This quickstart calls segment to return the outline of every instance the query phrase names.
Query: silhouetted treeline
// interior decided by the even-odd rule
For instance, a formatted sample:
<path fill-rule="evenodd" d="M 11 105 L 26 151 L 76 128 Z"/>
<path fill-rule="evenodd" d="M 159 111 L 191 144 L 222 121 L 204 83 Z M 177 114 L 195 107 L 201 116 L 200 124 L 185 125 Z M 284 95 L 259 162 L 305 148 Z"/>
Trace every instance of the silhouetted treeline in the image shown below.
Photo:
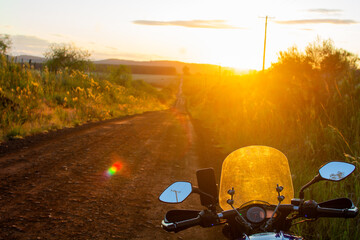
<path fill-rule="evenodd" d="M 140 74 L 161 75 L 176 75 L 177 73 L 176 68 L 174 67 L 156 66 L 134 65 L 127 65 L 128 68 L 130 68 L 132 74 Z M 37 70 L 43 70 L 44 64 L 45 63 L 34 62 L 30 59 L 31 60 L 25 60 L 20 58 L 8 56 L 6 56 L 8 61 L 12 60 L 16 63 L 21 64 L 27 64 Z M 117 65 L 109 64 L 93 64 L 93 66 L 89 70 L 93 72 L 104 73 L 109 72 L 110 68 L 115 66 Z"/>
<path fill-rule="evenodd" d="M 176 75 L 177 73 L 175 68 L 173 67 L 150 66 L 137 65 L 128 65 L 127 67 L 131 68 L 131 73 L 134 74 L 144 74 L 163 75 Z M 97 72 L 108 72 L 110 67 L 111 68 L 115 65 L 105 64 L 94 64 L 94 71 Z"/>

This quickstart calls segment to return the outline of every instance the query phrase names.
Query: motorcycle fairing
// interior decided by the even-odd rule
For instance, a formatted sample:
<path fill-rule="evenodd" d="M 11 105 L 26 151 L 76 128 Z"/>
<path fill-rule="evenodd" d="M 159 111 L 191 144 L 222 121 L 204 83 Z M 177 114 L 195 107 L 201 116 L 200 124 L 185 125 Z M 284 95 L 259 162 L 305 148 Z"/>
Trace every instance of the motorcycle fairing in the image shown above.
<path fill-rule="evenodd" d="M 234 207 L 239 208 L 245 203 L 258 200 L 260 201 L 264 201 L 272 205 L 278 205 L 276 185 L 283 186 L 284 188 L 280 195 L 285 195 L 285 199 L 281 204 L 290 204 L 293 197 L 294 199 L 294 192 L 289 165 L 286 156 L 278 150 L 267 146 L 250 146 L 248 147 L 241 148 L 231 153 L 224 161 L 222 167 L 219 196 L 219 201 L 220 205 L 223 210 L 228 210 L 232 209 L 230 205 L 226 201 L 231 198 L 228 192 L 233 186 L 235 191 L 234 200 Z"/>

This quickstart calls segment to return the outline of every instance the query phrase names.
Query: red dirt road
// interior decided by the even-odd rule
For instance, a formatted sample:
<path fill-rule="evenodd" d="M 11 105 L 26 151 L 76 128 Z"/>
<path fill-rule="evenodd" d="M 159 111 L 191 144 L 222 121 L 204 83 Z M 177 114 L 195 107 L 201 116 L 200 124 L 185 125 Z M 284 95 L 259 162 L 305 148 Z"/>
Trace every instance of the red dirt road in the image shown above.
<path fill-rule="evenodd" d="M 161 229 L 160 224 L 166 211 L 174 208 L 201 209 L 198 195 L 192 195 L 183 204 L 171 205 L 158 202 L 158 195 L 172 182 L 178 180 L 189 180 L 196 184 L 195 171 L 198 167 L 209 167 L 208 162 L 215 161 L 220 162 L 219 155 L 214 154 L 214 149 L 201 149 L 205 146 L 212 147 L 208 137 L 197 137 L 187 114 L 179 109 L 166 110 L 168 111 L 152 112 L 126 118 L 82 126 L 78 128 L 61 131 L 54 136 L 48 135 L 23 140 L 8 143 L 8 147 L 2 145 L 0 151 L 0 239 L 217 239 L 221 238 L 221 227 L 206 229 L 195 227 L 176 234 L 168 233 Z M 120 163 L 122 169 L 111 177 L 105 173 L 115 163 Z M 210 156 L 216 159 L 206 159 Z"/>

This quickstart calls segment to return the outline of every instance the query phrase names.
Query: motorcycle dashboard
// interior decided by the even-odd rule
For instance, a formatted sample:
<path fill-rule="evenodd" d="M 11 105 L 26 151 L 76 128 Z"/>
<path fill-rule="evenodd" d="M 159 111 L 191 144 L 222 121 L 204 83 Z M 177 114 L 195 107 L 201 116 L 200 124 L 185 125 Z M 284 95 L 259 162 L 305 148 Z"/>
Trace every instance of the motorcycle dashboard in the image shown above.
<path fill-rule="evenodd" d="M 250 204 L 252 205 L 247 205 L 247 206 L 240 209 L 239 208 L 239 213 L 244 216 L 247 220 L 253 224 L 260 224 L 271 217 L 273 214 L 276 206 L 257 204 Z M 273 215 L 276 219 L 277 214 Z"/>

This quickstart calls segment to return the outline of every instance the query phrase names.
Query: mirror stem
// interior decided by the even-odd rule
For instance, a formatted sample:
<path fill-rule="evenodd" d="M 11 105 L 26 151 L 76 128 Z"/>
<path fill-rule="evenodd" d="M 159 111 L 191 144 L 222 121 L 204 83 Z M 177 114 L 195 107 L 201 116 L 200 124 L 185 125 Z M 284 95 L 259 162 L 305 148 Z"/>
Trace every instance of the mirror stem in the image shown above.
<path fill-rule="evenodd" d="M 215 197 L 209 194 L 204 192 L 198 188 L 194 186 L 193 187 L 193 193 L 196 193 L 200 195 L 203 195 L 210 198 L 211 199 L 212 199 L 213 204 L 217 204 L 215 203 L 217 202 Z"/>
<path fill-rule="evenodd" d="M 311 185 L 323 179 L 320 175 L 321 174 L 317 174 L 312 180 L 302 187 L 299 193 L 299 197 L 300 199 L 304 199 L 304 190 L 310 186 Z"/>

